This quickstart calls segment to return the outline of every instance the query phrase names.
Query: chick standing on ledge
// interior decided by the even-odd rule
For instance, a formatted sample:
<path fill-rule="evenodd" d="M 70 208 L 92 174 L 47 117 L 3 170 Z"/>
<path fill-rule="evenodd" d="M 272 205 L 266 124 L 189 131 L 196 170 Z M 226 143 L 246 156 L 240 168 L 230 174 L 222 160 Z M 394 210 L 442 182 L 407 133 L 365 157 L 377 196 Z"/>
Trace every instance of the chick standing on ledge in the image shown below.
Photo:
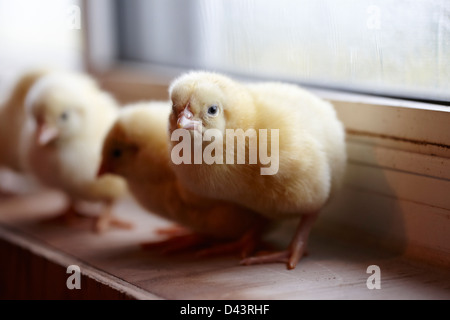
<path fill-rule="evenodd" d="M 120 175 L 126 179 L 131 192 L 139 203 L 150 212 L 177 223 L 192 230 L 194 234 L 172 238 L 167 241 L 146 245 L 151 248 L 161 248 L 165 251 L 177 251 L 200 245 L 208 245 L 212 240 L 214 245 L 200 252 L 207 255 L 225 253 L 240 252 L 243 257 L 253 251 L 258 242 L 260 234 L 266 222 L 265 218 L 249 210 L 230 203 L 214 200 L 209 200 L 192 194 L 180 186 L 172 170 L 172 165 L 168 154 L 169 144 L 167 133 L 167 120 L 171 111 L 169 102 L 150 102 L 124 107 L 119 117 L 106 137 L 103 149 L 103 160 L 98 174 L 111 173 Z"/>
<path fill-rule="evenodd" d="M 96 175 L 100 162 L 101 145 L 106 134 L 118 114 L 118 107 L 113 99 L 106 93 L 101 91 L 95 82 L 89 77 L 81 74 L 71 73 L 52 73 L 41 78 L 31 89 L 26 99 L 26 107 L 30 117 L 27 131 L 25 161 L 30 171 L 40 182 L 49 187 L 58 189 L 66 193 L 70 198 L 70 203 L 64 215 L 71 220 L 76 214 L 75 205 L 78 200 L 101 202 L 105 205 L 105 209 L 96 222 L 96 231 L 101 232 L 107 229 L 111 225 L 123 228 L 131 228 L 130 224 L 119 220 L 113 216 L 111 211 L 115 200 L 122 196 L 127 191 L 125 181 L 118 176 L 108 175 L 98 179 Z"/>
<path fill-rule="evenodd" d="M 261 175 L 260 169 L 264 167 L 258 158 L 257 164 L 181 164 L 174 167 L 174 171 L 184 187 L 199 195 L 234 202 L 247 207 L 269 218 L 276 219 L 302 216 L 301 221 L 287 250 L 268 255 L 248 258 L 241 262 L 246 265 L 258 263 L 279 262 L 287 263 L 288 269 L 293 269 L 305 253 L 309 234 L 319 212 L 339 186 L 343 177 L 346 162 L 345 135 L 344 129 L 331 104 L 294 85 L 278 83 L 243 84 L 221 75 L 207 72 L 192 72 L 177 79 L 171 84 L 170 91 L 173 108 L 169 123 L 171 133 L 178 128 L 188 129 L 192 133 L 199 128 L 205 129 L 219 129 L 223 136 L 223 150 L 226 150 L 226 129 L 256 129 L 279 129 L 279 171 L 273 175 Z M 222 143 L 215 140 L 210 144 Z"/>

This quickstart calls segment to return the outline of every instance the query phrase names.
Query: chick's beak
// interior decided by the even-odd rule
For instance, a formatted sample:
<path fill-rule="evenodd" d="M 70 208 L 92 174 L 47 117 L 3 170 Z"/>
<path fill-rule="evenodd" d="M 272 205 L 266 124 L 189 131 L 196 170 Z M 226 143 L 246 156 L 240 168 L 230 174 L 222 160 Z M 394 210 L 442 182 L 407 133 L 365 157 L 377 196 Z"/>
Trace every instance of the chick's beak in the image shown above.
<path fill-rule="evenodd" d="M 38 145 L 43 146 L 47 145 L 53 141 L 58 137 L 60 133 L 58 129 L 56 127 L 49 125 L 45 123 L 39 123 L 38 125 L 36 138 L 37 140 Z"/>
<path fill-rule="evenodd" d="M 192 130 L 195 129 L 196 122 L 190 119 L 183 114 L 180 114 L 180 115 L 177 122 L 177 127 L 180 128 L 188 130 Z"/>
<path fill-rule="evenodd" d="M 190 109 L 189 102 L 186 107 L 183 110 L 178 116 L 177 125 L 178 128 L 189 130 L 196 130 L 201 125 L 201 121 L 193 120 L 194 116 Z"/>
<path fill-rule="evenodd" d="M 97 177 L 100 177 L 108 173 L 111 173 L 111 170 L 105 161 L 102 161 L 97 173 Z"/>

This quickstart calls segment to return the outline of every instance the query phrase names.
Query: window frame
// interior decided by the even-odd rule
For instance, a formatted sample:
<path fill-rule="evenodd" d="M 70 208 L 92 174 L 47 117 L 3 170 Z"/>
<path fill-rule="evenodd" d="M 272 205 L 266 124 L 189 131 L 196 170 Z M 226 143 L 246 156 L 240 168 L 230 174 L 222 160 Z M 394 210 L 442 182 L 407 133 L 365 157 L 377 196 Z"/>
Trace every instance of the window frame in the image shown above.
<path fill-rule="evenodd" d="M 349 135 L 365 136 L 380 140 L 393 140 L 384 145 L 390 146 L 396 145 L 405 147 L 409 144 L 417 144 L 416 148 L 411 146 L 406 147 L 407 150 L 441 156 L 450 158 L 450 132 L 445 124 L 450 124 L 450 107 L 434 104 L 396 98 L 388 98 L 380 96 L 349 93 L 344 91 L 319 89 L 302 85 L 323 98 L 333 102 L 347 128 Z M 84 11 L 86 18 L 84 31 L 85 61 L 85 67 L 87 71 L 105 81 L 139 82 L 143 84 L 166 86 L 172 79 L 188 69 L 135 62 L 122 61 L 115 58 L 117 54 L 115 36 L 114 19 L 115 15 L 113 2 L 108 0 L 89 1 L 84 0 Z M 401 130 L 406 124 L 400 122 L 408 118 L 411 122 L 418 118 L 422 120 L 419 126 L 414 127 L 419 131 Z M 358 124 L 359 117 L 367 120 Z M 357 113 L 353 112 L 353 108 L 358 109 Z"/>

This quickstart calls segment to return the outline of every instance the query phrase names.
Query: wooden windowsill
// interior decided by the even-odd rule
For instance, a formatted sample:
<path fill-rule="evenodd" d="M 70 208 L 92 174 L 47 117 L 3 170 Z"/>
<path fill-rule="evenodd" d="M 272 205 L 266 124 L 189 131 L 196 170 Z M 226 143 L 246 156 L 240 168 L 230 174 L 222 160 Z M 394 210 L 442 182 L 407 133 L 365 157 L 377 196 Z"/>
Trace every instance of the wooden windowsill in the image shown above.
<path fill-rule="evenodd" d="M 10 298 L 161 299 L 446 299 L 450 298 L 450 275 L 447 270 L 420 264 L 406 259 L 401 255 L 377 249 L 359 241 L 350 241 L 334 238 L 318 229 L 313 231 L 310 246 L 310 255 L 304 258 L 295 270 L 288 271 L 283 264 L 272 264 L 252 266 L 238 266 L 238 258 L 231 256 L 211 258 L 199 258 L 190 253 L 166 255 L 145 251 L 140 248 L 140 243 L 159 239 L 154 229 L 169 226 L 167 222 L 144 212 L 128 199 L 115 206 L 116 214 L 133 222 L 136 226 L 133 231 L 113 230 L 99 236 L 92 231 L 89 219 L 69 227 L 43 221 L 54 215 L 64 204 L 64 198 L 56 192 L 41 191 L 35 194 L 2 200 L 0 204 L 0 254 L 3 258 L 0 264 L 0 299 Z M 66 268 L 70 265 L 79 265 L 82 275 L 81 290 L 67 290 L 66 285 Z M 381 270 L 381 290 L 369 290 L 365 284 L 369 275 L 366 271 L 369 265 L 378 265 Z M 270 238 L 275 245 L 289 242 L 290 234 L 283 232 L 274 233 Z"/>

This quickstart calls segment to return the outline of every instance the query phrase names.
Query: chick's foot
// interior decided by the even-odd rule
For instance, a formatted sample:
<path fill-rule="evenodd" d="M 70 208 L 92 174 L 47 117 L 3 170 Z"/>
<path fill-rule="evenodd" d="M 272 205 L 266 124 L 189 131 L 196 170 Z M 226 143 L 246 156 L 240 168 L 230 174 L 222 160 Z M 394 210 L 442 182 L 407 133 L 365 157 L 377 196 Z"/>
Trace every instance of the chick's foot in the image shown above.
<path fill-rule="evenodd" d="M 155 232 L 159 235 L 163 235 L 171 237 L 185 235 L 190 233 L 189 229 L 183 227 L 178 225 L 171 225 L 173 226 L 162 228 L 158 228 Z"/>
<path fill-rule="evenodd" d="M 86 219 L 90 218 L 80 213 L 76 210 L 75 204 L 71 202 L 68 206 L 61 211 L 55 216 L 51 218 L 47 219 L 43 221 L 44 223 L 55 224 L 61 224 L 69 226 L 72 226 L 85 219 Z"/>
<path fill-rule="evenodd" d="M 246 233 L 240 238 L 234 241 L 226 242 L 221 242 L 214 244 L 207 248 L 199 251 L 196 255 L 203 257 L 208 256 L 212 256 L 230 254 L 239 254 L 241 259 L 245 258 L 249 255 L 254 253 L 257 248 L 262 244 L 261 239 L 261 231 L 259 228 L 251 230 Z"/>
<path fill-rule="evenodd" d="M 269 254 L 265 254 L 260 256 L 251 257 L 241 260 L 240 265 L 249 265 L 270 263 L 274 263 L 279 262 L 287 264 L 287 269 L 291 270 L 294 269 L 303 256 L 307 255 L 307 245 L 310 232 L 315 221 L 317 217 L 317 214 L 312 214 L 308 215 L 304 215 L 301 220 L 298 226 L 293 239 L 290 244 L 288 249 L 286 250 Z"/>
<path fill-rule="evenodd" d="M 186 228 L 175 226 L 172 228 L 158 230 L 158 234 L 174 234 L 169 238 L 161 241 L 144 243 L 140 246 L 146 250 L 155 250 L 165 254 L 170 254 L 179 253 L 187 251 L 194 251 L 197 257 L 208 257 L 232 254 L 239 254 L 241 258 L 245 258 L 250 254 L 254 253 L 257 248 L 261 247 L 261 228 L 256 228 L 247 232 L 240 238 L 236 240 L 220 240 L 212 238 L 208 236 L 190 232 Z M 264 248 L 269 247 L 265 243 Z"/>
<path fill-rule="evenodd" d="M 5 190 L 1 190 L 0 188 L 0 199 L 5 199 L 12 198 L 16 196 L 17 196 L 17 194 L 13 192 Z"/>
<path fill-rule="evenodd" d="M 95 232 L 99 233 L 103 233 L 111 228 L 117 228 L 126 230 L 130 230 L 133 229 L 133 224 L 127 221 L 121 219 L 113 215 L 111 211 L 111 207 L 107 207 L 109 208 L 101 214 L 95 221 L 94 228 Z"/>
<path fill-rule="evenodd" d="M 204 245 L 210 241 L 210 239 L 202 235 L 197 234 L 193 233 L 188 234 L 180 235 L 173 236 L 167 239 L 161 241 L 141 243 L 141 247 L 145 250 L 160 251 L 161 253 L 166 254 L 179 253 L 183 251 L 192 250 Z"/>

